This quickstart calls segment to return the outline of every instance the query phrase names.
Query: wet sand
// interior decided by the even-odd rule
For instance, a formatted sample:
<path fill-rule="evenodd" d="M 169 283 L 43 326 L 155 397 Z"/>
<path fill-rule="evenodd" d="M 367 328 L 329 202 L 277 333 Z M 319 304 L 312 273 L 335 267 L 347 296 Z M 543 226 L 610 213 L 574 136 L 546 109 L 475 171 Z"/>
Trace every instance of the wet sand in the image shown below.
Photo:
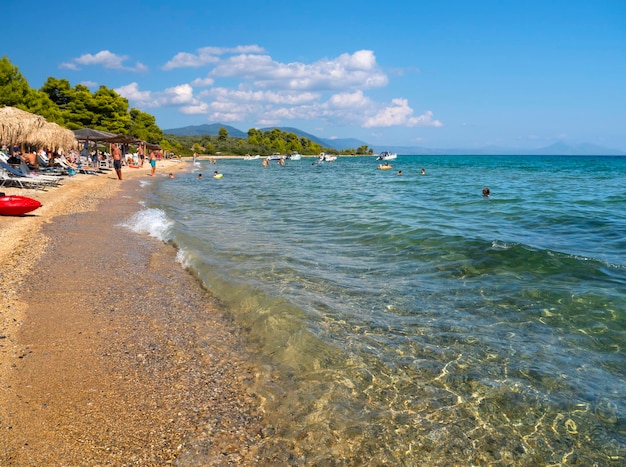
<path fill-rule="evenodd" d="M 257 411 L 258 401 L 248 389 L 256 374 L 240 334 L 218 302 L 175 262 L 175 249 L 154 239 L 134 233 L 119 225 L 137 210 L 142 188 L 138 180 L 147 177 L 149 169 L 124 169 L 125 181 L 118 181 L 113 172 L 97 176 L 81 175 L 46 193 L 16 189 L 0 190 L 41 199 L 44 206 L 25 217 L 0 217 L 0 412 L 0 465 L 17 466 L 68 465 L 258 465 L 262 433 L 266 430 Z M 170 171 L 185 170 L 187 163 L 163 163 L 156 169 L 159 177 Z"/>

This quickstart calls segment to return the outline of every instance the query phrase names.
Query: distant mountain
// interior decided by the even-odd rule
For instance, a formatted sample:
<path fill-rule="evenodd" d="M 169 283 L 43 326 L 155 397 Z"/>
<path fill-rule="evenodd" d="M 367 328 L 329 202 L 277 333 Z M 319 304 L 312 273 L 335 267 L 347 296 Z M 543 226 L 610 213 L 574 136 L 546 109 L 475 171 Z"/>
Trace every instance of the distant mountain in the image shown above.
<path fill-rule="evenodd" d="M 328 147 L 332 148 L 335 146 L 328 146 L 324 140 L 314 135 L 310 134 L 298 129 L 290 127 L 266 127 L 258 129 L 263 132 L 270 131 L 277 129 L 283 132 L 289 133 L 293 133 L 300 137 L 304 137 L 315 143 L 319 144 L 324 147 Z"/>
<path fill-rule="evenodd" d="M 322 139 L 326 143 L 324 146 L 335 149 L 339 150 L 344 149 L 356 149 L 362 146 L 366 146 L 371 147 L 367 142 L 353 138 L 337 138 L 335 139 Z"/>
<path fill-rule="evenodd" d="M 587 143 L 577 144 L 568 144 L 561 141 L 545 147 L 534 149 L 507 148 L 492 146 L 487 146 L 475 149 L 455 148 L 436 149 L 416 146 L 373 146 L 360 140 L 352 138 L 336 139 L 324 139 L 293 127 L 265 127 L 259 131 L 270 131 L 276 128 L 284 132 L 296 134 L 300 137 L 304 137 L 326 148 L 331 148 L 336 150 L 353 149 L 366 145 L 376 153 L 386 150 L 403 155 L 582 155 L 626 156 L 626 152 L 615 149 L 607 148 Z M 164 133 L 179 136 L 193 136 L 206 135 L 217 136 L 220 128 L 226 128 L 230 137 L 247 138 L 247 133 L 228 125 L 218 123 L 214 123 L 164 130 Z"/>
<path fill-rule="evenodd" d="M 534 150 L 529 154 L 542 155 L 605 155 L 609 156 L 620 155 L 626 155 L 625 152 L 614 149 L 607 148 L 592 144 L 584 143 L 572 145 L 562 142 L 558 142 L 547 147 Z"/>
<path fill-rule="evenodd" d="M 296 128 L 288 127 L 266 127 L 258 129 L 263 132 L 278 129 L 284 132 L 293 133 L 300 137 L 304 137 L 324 147 L 339 150 L 349 148 L 355 149 L 368 143 L 353 138 L 339 139 L 327 139 L 321 138 Z M 178 136 L 195 136 L 206 135 L 217 136 L 220 128 L 226 128 L 230 137 L 247 138 L 247 133 L 228 125 L 216 123 L 214 124 L 207 124 L 164 130 L 164 134 L 170 134 Z"/>
<path fill-rule="evenodd" d="M 615 149 L 608 148 L 586 143 L 572 145 L 563 142 L 559 142 L 545 147 L 533 149 L 523 148 L 509 148 L 494 146 L 487 146 L 480 148 L 471 149 L 461 148 L 451 148 L 437 149 L 421 147 L 395 146 L 390 146 L 384 149 L 400 154 L 409 155 L 544 155 L 563 156 L 567 155 L 582 156 L 625 156 L 626 152 Z M 375 153 L 380 151 L 375 148 Z"/>
<path fill-rule="evenodd" d="M 230 137 L 247 138 L 247 131 L 245 133 L 238 129 L 231 126 L 217 123 L 213 124 L 207 124 L 182 127 L 180 128 L 163 130 L 165 134 L 171 134 L 177 136 L 195 136 L 206 135 L 217 136 L 220 128 L 226 128 Z"/>

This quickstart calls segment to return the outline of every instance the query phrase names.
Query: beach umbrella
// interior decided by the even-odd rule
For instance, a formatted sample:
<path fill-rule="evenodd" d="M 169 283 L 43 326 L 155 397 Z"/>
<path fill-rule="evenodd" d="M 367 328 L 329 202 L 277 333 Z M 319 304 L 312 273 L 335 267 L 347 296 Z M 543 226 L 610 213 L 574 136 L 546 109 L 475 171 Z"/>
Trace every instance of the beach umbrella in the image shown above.
<path fill-rule="evenodd" d="M 135 138 L 129 138 L 129 137 L 105 131 L 88 128 L 82 128 L 84 129 L 74 130 L 75 137 L 80 142 L 84 142 L 85 148 L 86 150 L 89 146 L 89 142 L 94 142 L 97 148 L 98 143 L 106 143 L 110 144 L 115 143 L 124 143 L 133 142 Z"/>
<path fill-rule="evenodd" d="M 38 129 L 42 128 L 46 122 L 45 118 L 39 115 L 33 114 L 10 106 L 0 107 L 0 141 L 6 144 L 13 146 L 14 144 L 27 142 L 28 136 Z"/>
<path fill-rule="evenodd" d="M 32 132 L 32 134 L 27 137 L 29 143 L 34 144 L 47 149 L 56 150 L 60 148 L 69 149 L 76 147 L 77 141 L 74 132 L 55 123 L 51 122 L 46 122 L 43 127 Z"/>
<path fill-rule="evenodd" d="M 120 135 L 100 130 L 97 130 L 89 128 L 82 128 L 83 129 L 74 130 L 75 138 L 79 141 L 108 142 L 115 139 L 120 137 Z"/>

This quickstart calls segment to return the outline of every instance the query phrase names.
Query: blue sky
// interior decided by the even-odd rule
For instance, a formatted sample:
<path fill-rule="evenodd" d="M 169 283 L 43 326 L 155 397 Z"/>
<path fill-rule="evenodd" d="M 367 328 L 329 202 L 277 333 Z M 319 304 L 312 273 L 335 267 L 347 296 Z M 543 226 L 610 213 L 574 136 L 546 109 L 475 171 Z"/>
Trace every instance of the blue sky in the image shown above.
<path fill-rule="evenodd" d="M 6 55 L 34 88 L 39 88 L 49 76 L 68 79 L 72 86 L 81 83 L 94 89 L 103 84 L 129 99 L 130 106 L 154 115 L 161 129 L 220 122 L 245 131 L 252 127 L 292 126 L 324 138 L 358 138 L 375 147 L 383 144 L 443 148 L 477 148 L 492 145 L 508 148 L 540 148 L 556 142 L 590 143 L 626 151 L 626 0 L 530 0 L 326 1 L 216 1 L 110 0 L 106 2 L 75 1 L 3 0 L 1 56 Z"/>

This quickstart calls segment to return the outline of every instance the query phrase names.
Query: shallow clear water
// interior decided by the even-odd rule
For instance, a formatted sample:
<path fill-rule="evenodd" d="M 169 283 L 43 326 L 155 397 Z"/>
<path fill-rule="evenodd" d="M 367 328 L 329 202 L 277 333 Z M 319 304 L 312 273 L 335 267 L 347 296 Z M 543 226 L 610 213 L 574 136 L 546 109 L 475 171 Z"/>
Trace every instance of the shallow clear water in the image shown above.
<path fill-rule="evenodd" d="M 262 168 L 260 161 L 220 160 L 216 166 L 204 163 L 174 179 L 159 178 L 146 187 L 148 205 L 130 223 L 176 244 L 180 258 L 227 307 L 248 334 L 262 370 L 255 387 L 276 430 L 267 447 L 289 446 L 310 464 L 350 463 L 355 465 L 544 464 L 618 465 L 626 455 L 626 157 L 569 157 L 399 156 L 390 171 L 377 170 L 374 157 L 339 158 L 335 163 L 312 165 L 313 158 Z M 220 181 L 209 177 L 216 168 L 225 175 Z M 482 186 L 490 186 L 491 198 L 482 197 Z"/>

